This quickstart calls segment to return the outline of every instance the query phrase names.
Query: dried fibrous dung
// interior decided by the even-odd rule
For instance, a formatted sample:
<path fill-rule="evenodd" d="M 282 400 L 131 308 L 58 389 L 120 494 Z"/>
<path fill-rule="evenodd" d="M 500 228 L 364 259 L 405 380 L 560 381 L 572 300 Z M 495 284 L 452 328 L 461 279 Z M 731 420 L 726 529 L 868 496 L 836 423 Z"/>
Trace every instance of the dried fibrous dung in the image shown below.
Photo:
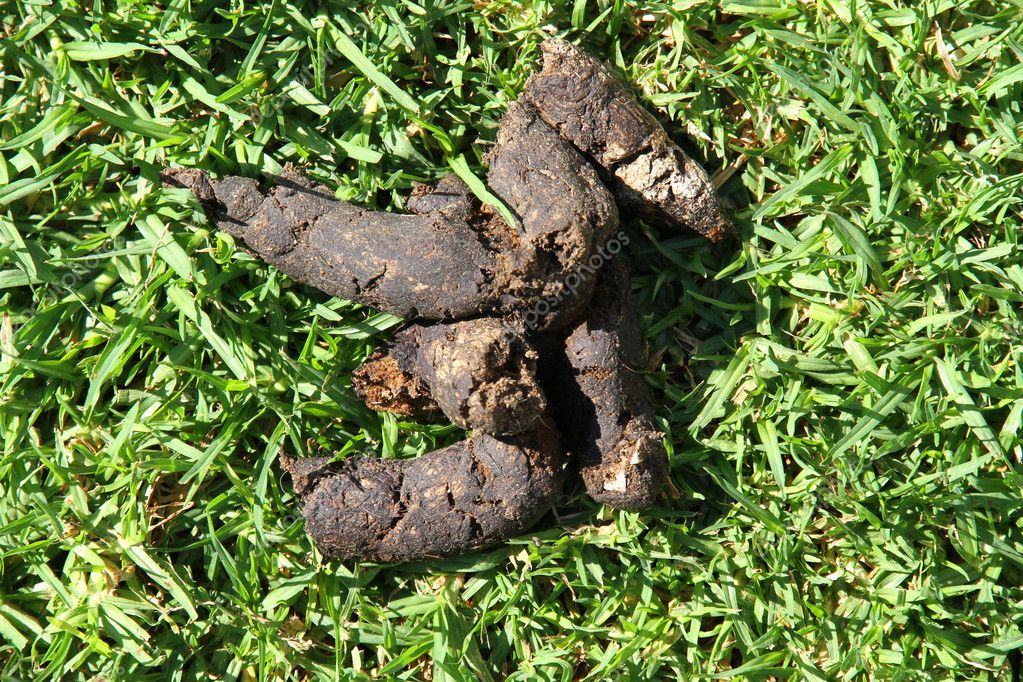
<path fill-rule="evenodd" d="M 171 172 L 164 175 L 171 181 L 192 188 L 218 228 L 242 240 L 253 253 L 294 279 L 336 296 L 363 303 L 403 317 L 433 319 L 459 319 L 493 311 L 495 300 L 492 284 L 496 264 L 495 253 L 487 248 L 454 203 L 423 215 L 405 215 L 370 211 L 336 199 L 331 191 L 290 168 L 267 188 L 252 178 L 228 177 L 213 181 L 202 172 Z"/>
<path fill-rule="evenodd" d="M 527 83 L 522 99 L 531 103 L 547 123 L 602 168 L 622 207 L 637 211 L 649 222 L 686 227 L 717 242 L 730 230 L 706 172 L 671 140 L 657 120 L 638 103 L 621 82 L 599 61 L 581 49 L 565 41 L 552 38 L 542 43 L 543 66 Z"/>
<path fill-rule="evenodd" d="M 592 276 L 571 286 L 570 274 L 586 273 L 584 266 L 595 251 L 618 228 L 619 216 L 614 197 L 601 181 L 598 173 L 578 151 L 564 141 L 528 104 L 514 101 L 501 121 L 496 144 L 487 157 L 489 162 L 488 183 L 492 192 L 510 206 L 520 220 L 522 237 L 518 247 L 505 251 L 502 258 L 512 276 L 497 283 L 512 314 L 535 308 L 539 301 L 556 301 L 537 326 L 542 329 L 560 328 L 578 318 L 592 294 Z"/>
<path fill-rule="evenodd" d="M 354 370 L 352 377 L 352 387 L 363 402 L 373 410 L 393 413 L 401 416 L 422 418 L 440 414 L 441 410 L 431 395 L 429 386 L 418 371 L 417 349 L 403 344 L 393 344 L 387 348 L 376 352 Z"/>
<path fill-rule="evenodd" d="M 660 224 L 688 228 L 717 241 L 729 229 L 705 172 L 676 145 L 603 64 L 566 42 L 551 38 L 543 44 L 544 64 L 502 119 L 495 144 L 487 155 L 489 189 L 517 218 L 509 225 L 454 175 L 413 189 L 408 215 L 370 211 L 341 201 L 291 167 L 267 186 L 241 176 L 212 180 L 200 170 L 167 171 L 168 182 L 191 188 L 219 228 L 241 239 L 249 250 L 294 278 L 332 294 L 408 318 L 409 325 L 353 373 L 352 386 L 370 407 L 416 417 L 441 413 L 473 434 L 461 442 L 410 461 L 359 457 L 335 463 L 326 458 L 284 459 L 303 503 L 307 529 L 325 556 L 395 562 L 452 555 L 494 545 L 525 530 L 552 506 L 560 488 L 563 450 L 573 455 L 589 494 L 597 501 L 622 509 L 641 509 L 655 500 L 667 478 L 667 457 L 642 376 L 643 349 L 625 268 L 602 253 L 619 226 L 619 209 Z"/>
<path fill-rule="evenodd" d="M 296 491 L 302 498 L 306 529 L 324 556 L 377 561 L 408 561 L 462 554 L 498 544 L 526 530 L 553 505 L 560 491 L 562 475 L 562 451 L 556 431 L 541 417 L 530 431 L 518 436 L 498 438 L 481 433 L 453 445 L 413 459 L 401 460 L 358 457 L 335 463 L 324 457 L 284 460 L 284 466 L 291 474 Z"/>
<path fill-rule="evenodd" d="M 648 506 L 657 497 L 667 478 L 667 458 L 662 434 L 656 427 L 647 387 L 641 375 L 645 353 L 630 293 L 628 273 L 619 262 L 612 262 L 601 271 L 595 295 L 586 318 L 565 337 L 559 368 L 553 373 L 559 389 L 556 403 L 552 390 L 552 399 L 566 446 L 577 460 L 587 492 L 594 500 L 619 509 L 637 510 Z"/>
<path fill-rule="evenodd" d="M 376 354 L 356 371 L 353 385 L 362 399 L 373 409 L 383 409 L 405 415 L 421 415 L 439 407 L 450 421 L 463 428 L 480 430 L 491 435 L 510 435 L 528 430 L 546 407 L 544 395 L 536 379 L 537 353 L 522 333 L 512 326 L 494 318 L 481 318 L 454 323 L 412 326 L 399 332 L 385 353 Z M 395 377 L 394 370 L 398 370 L 402 375 Z"/>
<path fill-rule="evenodd" d="M 453 180 L 416 195 L 410 204 L 422 213 L 408 215 L 371 211 L 335 199 L 330 191 L 291 168 L 266 188 L 254 179 L 233 176 L 214 181 L 201 171 L 167 171 L 166 181 L 192 189 L 220 229 L 243 240 L 246 247 L 293 278 L 333 295 L 359 302 L 402 317 L 424 320 L 457 320 L 485 315 L 509 315 L 535 307 L 540 300 L 559 300 L 538 326 L 550 328 L 567 324 L 578 315 L 588 297 L 588 287 L 566 288 L 566 276 L 580 267 L 593 252 L 594 240 L 612 232 L 619 225 L 616 203 L 595 172 L 578 151 L 565 143 L 528 105 L 513 104 L 503 119 L 497 143 L 491 153 L 488 180 L 495 194 L 509 205 L 521 223 L 513 228 L 486 211 Z"/>

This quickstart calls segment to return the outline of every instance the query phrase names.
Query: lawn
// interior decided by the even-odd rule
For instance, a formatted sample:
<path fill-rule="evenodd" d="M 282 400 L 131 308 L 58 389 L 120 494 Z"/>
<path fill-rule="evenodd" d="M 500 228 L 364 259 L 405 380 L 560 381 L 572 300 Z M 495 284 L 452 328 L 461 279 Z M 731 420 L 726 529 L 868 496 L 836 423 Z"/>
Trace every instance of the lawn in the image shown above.
<path fill-rule="evenodd" d="M 1019 0 L 685 0 L 465 1 L 91 0 L 5 0 L 0 27 L 0 677 L 13 680 L 628 679 L 1019 679 L 1023 631 L 1023 142 L 1023 3 Z M 466 167 L 479 174 L 498 120 L 537 62 L 539 41 L 561 34 L 609 62 L 680 143 L 711 172 L 738 230 L 723 246 L 627 220 L 633 287 L 650 353 L 648 380 L 669 447 L 672 483 L 655 507 L 638 515 L 597 507 L 572 482 L 559 506 L 530 534 L 492 551 L 424 564 L 376 565 L 323 560 L 309 541 L 279 453 L 412 457 L 464 437 L 452 425 L 411 423 L 363 408 L 349 386 L 350 374 L 402 321 L 295 284 L 211 228 L 190 195 L 160 186 L 157 173 L 168 164 L 253 176 L 294 163 L 353 203 L 398 212 L 412 184 Z"/>

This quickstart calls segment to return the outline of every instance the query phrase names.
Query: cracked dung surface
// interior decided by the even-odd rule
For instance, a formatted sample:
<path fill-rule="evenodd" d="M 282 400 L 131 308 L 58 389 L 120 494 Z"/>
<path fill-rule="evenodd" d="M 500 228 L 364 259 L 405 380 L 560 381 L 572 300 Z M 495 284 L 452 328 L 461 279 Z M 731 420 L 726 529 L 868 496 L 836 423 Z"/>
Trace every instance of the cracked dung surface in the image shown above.
<path fill-rule="evenodd" d="M 369 211 L 336 199 L 324 188 L 290 167 L 266 189 L 254 179 L 230 176 L 216 181 L 197 171 L 168 171 L 163 175 L 169 182 L 192 189 L 220 229 L 243 240 L 245 246 L 289 276 L 332 295 L 362 303 L 402 317 L 424 320 L 456 320 L 487 315 L 505 315 L 530 308 L 550 296 L 562 301 L 541 319 L 540 326 L 551 328 L 569 324 L 586 304 L 591 286 L 568 291 L 563 281 L 593 253 L 594 237 L 610 234 L 619 224 L 614 199 L 581 154 L 567 144 L 527 105 L 513 104 L 503 118 L 497 143 L 491 152 L 488 179 L 493 190 L 508 205 L 522 223 L 517 231 L 483 212 L 477 200 L 469 198 L 457 181 L 447 180 L 410 198 L 410 206 L 424 213 L 402 214 Z"/>
<path fill-rule="evenodd" d="M 640 373 L 644 357 L 642 341 L 631 299 L 628 274 L 621 262 L 612 262 L 602 270 L 588 315 L 564 340 L 564 352 L 554 373 L 560 389 L 556 397 L 551 392 L 551 399 L 566 446 L 576 458 L 588 493 L 596 501 L 621 509 L 642 509 L 654 501 L 667 478 L 667 458 L 662 433 L 656 428 L 646 385 Z"/>
<path fill-rule="evenodd" d="M 717 242 L 730 230 L 729 223 L 722 213 L 706 172 L 671 140 L 657 120 L 638 103 L 621 82 L 600 61 L 568 42 L 551 37 L 542 44 L 543 68 L 527 81 L 523 98 L 534 106 L 544 120 L 606 172 L 621 206 L 637 211 L 648 222 L 671 226 L 683 226 Z"/>
<path fill-rule="evenodd" d="M 283 461 L 303 502 L 306 530 L 324 555 L 337 558 L 382 561 L 407 561 L 456 555 L 492 546 L 523 532 L 552 507 L 560 491 L 562 451 L 556 432 L 541 418 L 531 430 L 519 436 L 502 438 L 481 434 L 414 459 L 402 460 L 357 457 L 334 463 L 322 457 Z"/>
<path fill-rule="evenodd" d="M 353 387 L 368 406 L 408 416 L 429 416 L 430 411 L 440 408 L 451 422 L 463 428 L 481 430 L 492 435 L 508 435 L 520 433 L 530 428 L 546 407 L 544 395 L 536 377 L 537 354 L 524 335 L 513 327 L 495 318 L 480 318 L 461 322 L 426 325 L 413 325 L 399 332 L 385 351 L 377 353 L 357 369 L 353 377 Z"/>
<path fill-rule="evenodd" d="M 667 458 L 641 374 L 643 351 L 624 267 L 612 261 L 596 274 L 588 262 L 618 229 L 619 209 L 662 225 L 683 226 L 717 241 L 729 230 L 706 173 L 676 145 L 603 64 L 562 40 L 550 39 L 543 44 L 544 64 L 501 120 L 496 143 L 487 155 L 489 188 L 514 214 L 518 223 L 509 226 L 453 175 L 413 189 L 406 215 L 369 211 L 341 201 L 291 167 L 268 188 L 250 178 L 230 177 L 214 180 L 196 170 L 168 170 L 166 181 L 192 189 L 217 227 L 241 239 L 249 250 L 295 279 L 335 295 L 407 318 L 412 324 L 353 373 L 352 385 L 370 407 L 418 417 L 441 411 L 454 423 L 474 431 L 467 440 L 412 460 L 351 459 L 331 464 L 328 458 L 282 459 L 303 502 L 307 530 L 325 556 L 398 562 L 453 555 L 491 546 L 527 529 L 554 504 L 562 476 L 562 446 L 573 455 L 589 494 L 603 504 L 637 510 L 653 502 L 667 478 Z"/>

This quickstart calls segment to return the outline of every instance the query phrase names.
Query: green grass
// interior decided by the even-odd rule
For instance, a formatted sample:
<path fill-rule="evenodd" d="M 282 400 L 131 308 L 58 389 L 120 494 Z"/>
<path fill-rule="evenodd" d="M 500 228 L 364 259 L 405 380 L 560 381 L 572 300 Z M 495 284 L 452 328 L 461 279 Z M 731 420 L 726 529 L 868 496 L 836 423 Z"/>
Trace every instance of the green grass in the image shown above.
<path fill-rule="evenodd" d="M 1010 679 L 1023 649 L 1023 247 L 1023 3 L 939 0 L 681 0 L 640 4 L 630 0 L 286 2 L 8 0 L 0 17 L 0 665 L 3 679 L 118 680 L 441 679 Z M 462 438 L 452 426 L 409 423 L 366 411 L 348 388 L 349 373 L 400 321 L 296 285 L 212 230 L 184 192 L 160 188 L 156 174 L 167 164 L 254 175 L 296 163 L 355 203 L 397 211 L 413 181 L 481 167 L 481 151 L 538 58 L 537 42 L 552 31 L 579 42 L 615 65 L 678 139 L 716 175 L 740 234 L 723 247 L 630 222 L 629 261 L 651 355 L 649 380 L 670 448 L 673 487 L 659 506 L 641 515 L 599 509 L 574 489 L 535 533 L 491 552 L 430 564 L 386 566 L 322 561 L 305 535 L 289 483 L 276 462 L 279 452 L 410 456 Z"/>

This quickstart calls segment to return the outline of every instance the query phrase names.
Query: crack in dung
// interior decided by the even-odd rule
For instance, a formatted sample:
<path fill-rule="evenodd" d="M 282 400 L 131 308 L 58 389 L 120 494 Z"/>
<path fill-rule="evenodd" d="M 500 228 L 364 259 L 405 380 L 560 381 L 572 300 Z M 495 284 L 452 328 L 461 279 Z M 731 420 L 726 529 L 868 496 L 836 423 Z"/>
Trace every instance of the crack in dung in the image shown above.
<path fill-rule="evenodd" d="M 388 269 L 388 264 L 384 262 L 380 271 L 367 280 L 365 284 L 361 287 L 360 291 L 368 293 L 374 291 L 379 285 L 379 281 L 386 276 Z"/>
<path fill-rule="evenodd" d="M 395 472 L 397 477 L 394 486 L 394 491 L 392 497 L 393 504 L 395 505 L 395 510 L 391 517 L 388 527 L 382 530 L 378 537 L 381 541 L 393 532 L 405 517 L 408 511 L 408 504 L 406 495 L 404 490 L 405 472 L 401 462 L 398 462 Z"/>

